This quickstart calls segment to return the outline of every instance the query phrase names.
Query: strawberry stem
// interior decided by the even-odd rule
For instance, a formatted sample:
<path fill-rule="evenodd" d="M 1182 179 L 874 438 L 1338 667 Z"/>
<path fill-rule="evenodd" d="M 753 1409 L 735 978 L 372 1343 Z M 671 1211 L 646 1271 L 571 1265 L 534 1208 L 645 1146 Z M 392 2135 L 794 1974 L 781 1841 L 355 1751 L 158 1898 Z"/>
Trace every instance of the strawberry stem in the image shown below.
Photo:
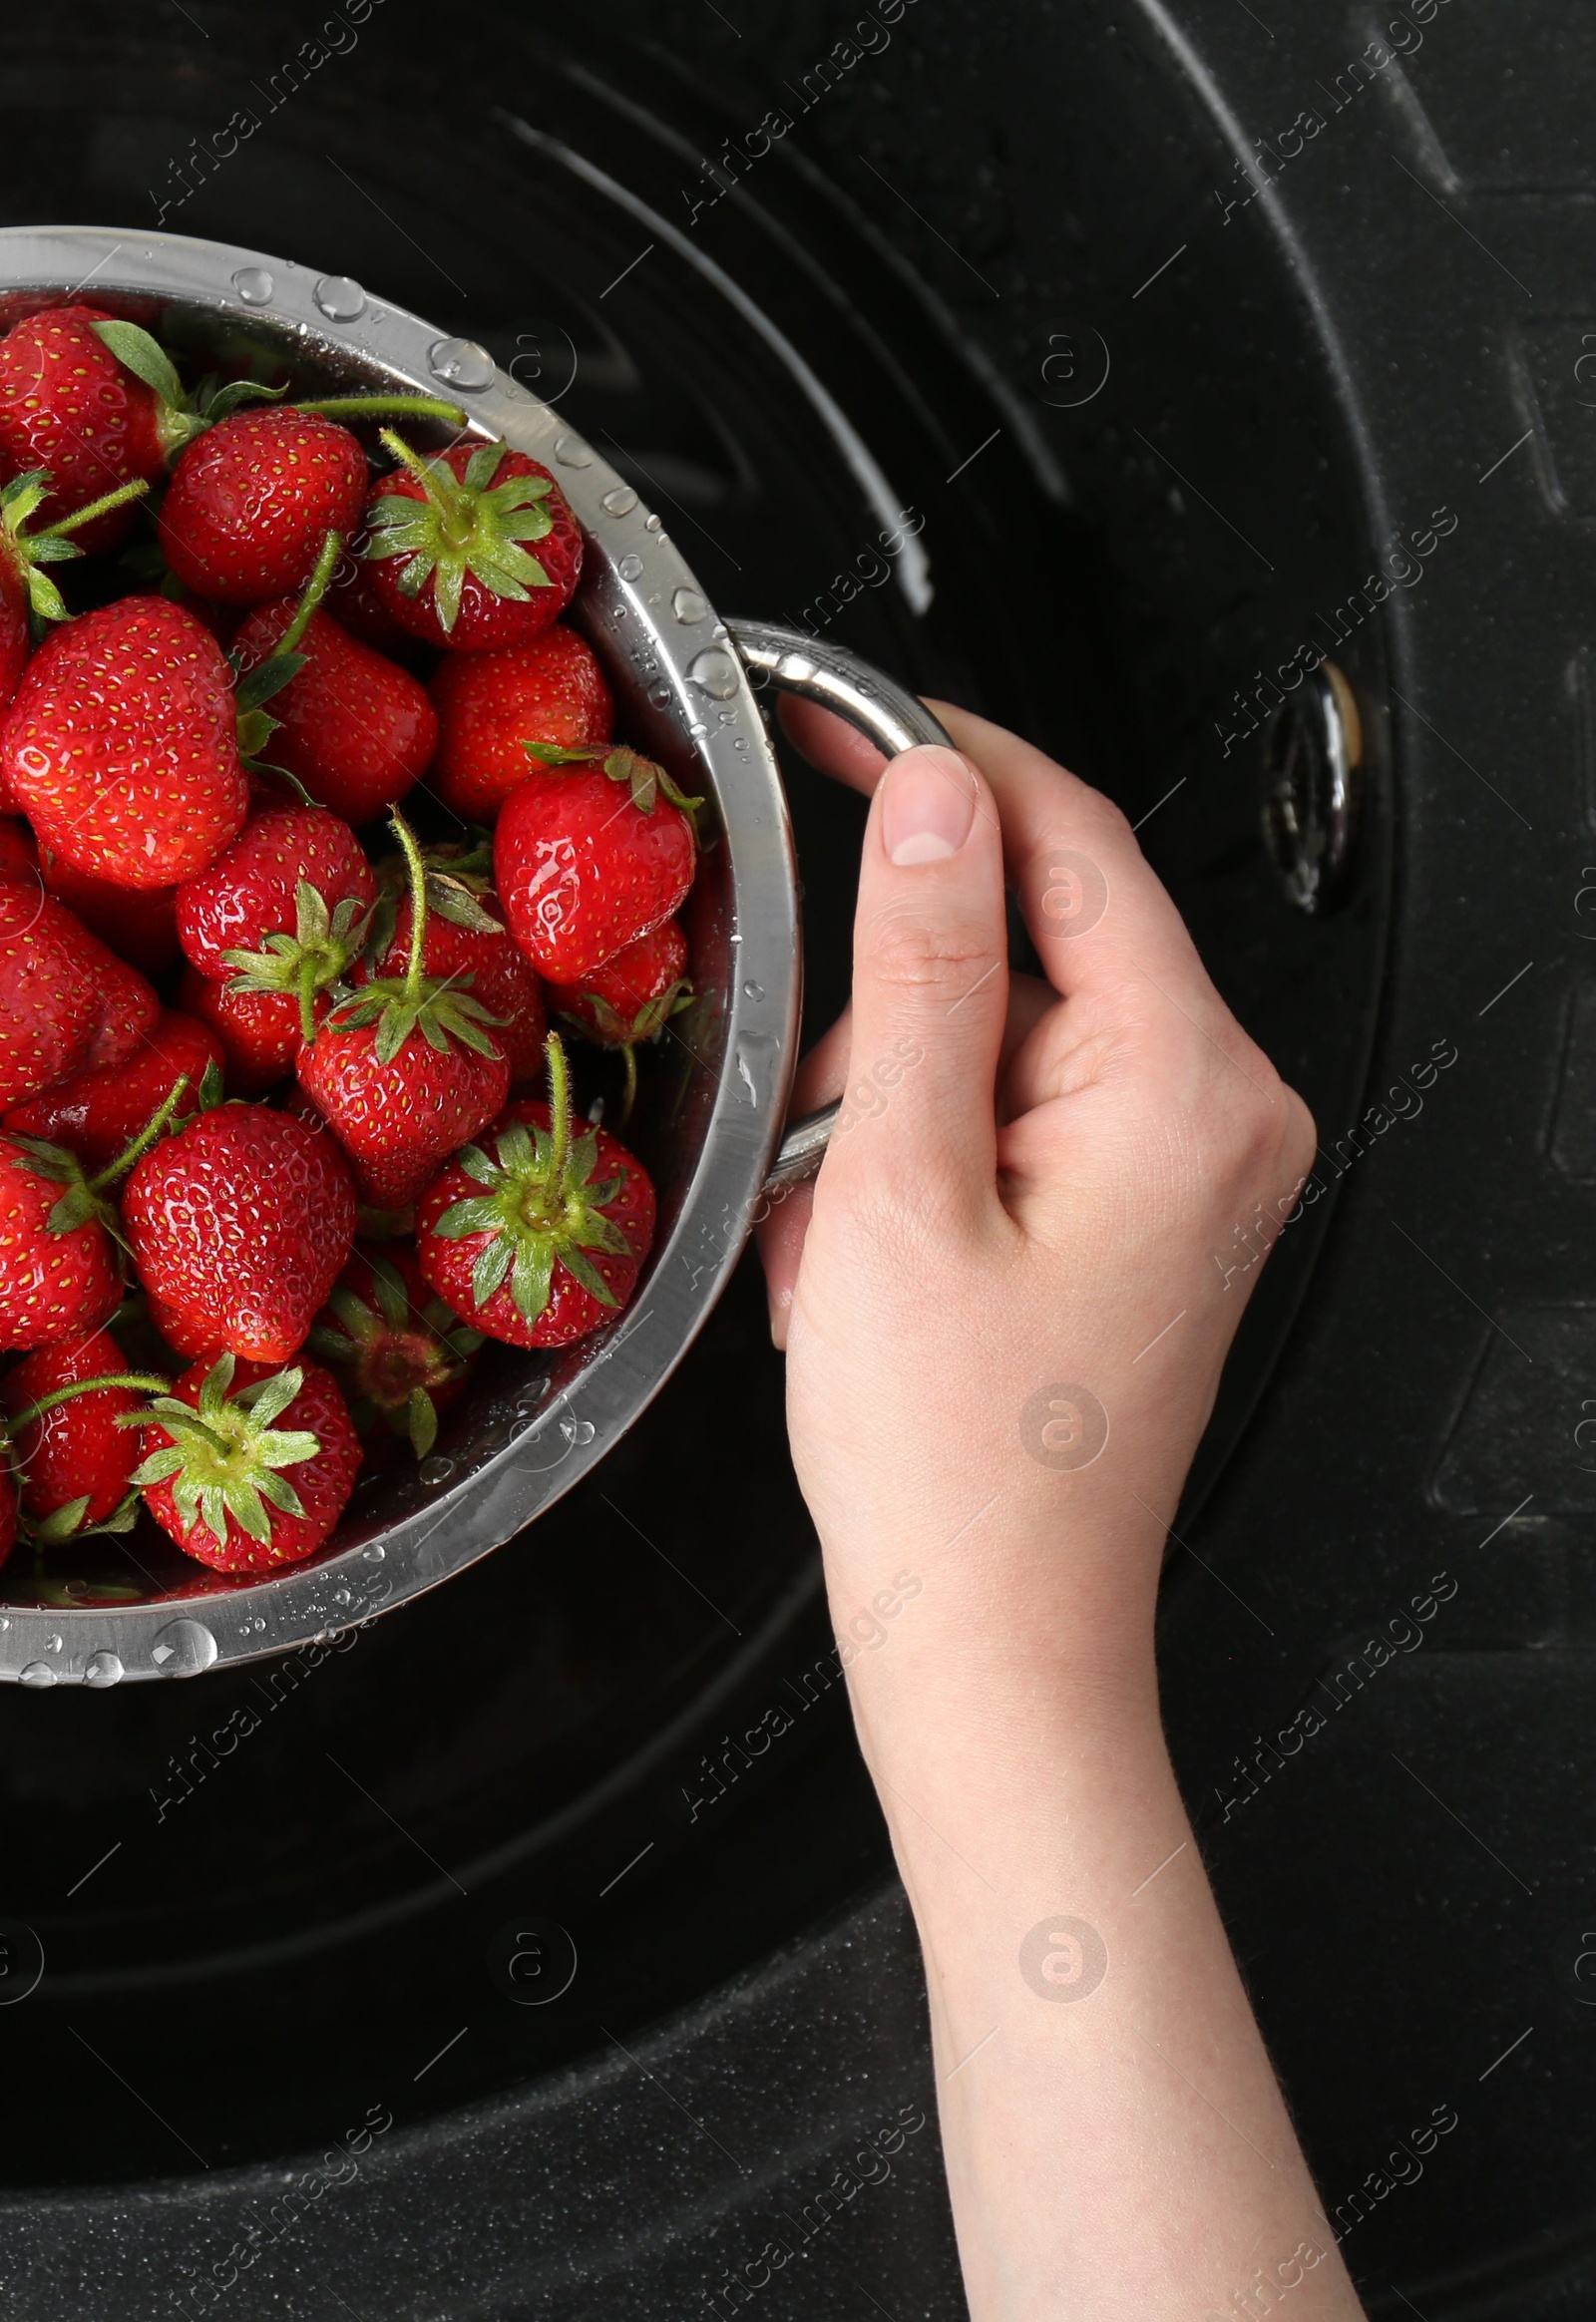
<path fill-rule="evenodd" d="M 272 649 L 274 656 L 292 653 L 300 642 L 312 616 L 319 606 L 329 584 L 343 545 L 342 536 L 335 531 L 328 531 L 315 565 L 292 619 Z"/>
<path fill-rule="evenodd" d="M 409 876 L 412 911 L 412 925 L 409 956 L 404 985 L 407 1000 L 414 1001 L 419 997 L 423 976 L 424 942 L 427 915 L 426 868 L 418 841 L 396 809 L 391 813 L 390 821 L 406 857 Z"/>
<path fill-rule="evenodd" d="M 171 1380 L 154 1373 L 118 1372 L 70 1383 L 37 1398 L 9 1417 L 8 1424 L 13 1435 L 52 1410 L 86 1393 L 115 1388 L 153 1394 L 168 1394 L 171 1389 Z"/>
<path fill-rule="evenodd" d="M 625 1078 L 623 1093 L 616 1124 L 617 1128 L 623 1129 L 628 1123 L 636 1096 L 638 1083 L 635 1046 L 634 1042 L 626 1041 L 621 1046 Z"/>
<path fill-rule="evenodd" d="M 86 1182 L 92 1195 L 101 1193 L 133 1166 L 161 1135 L 190 1087 L 190 1075 L 182 1074 L 175 1082 L 163 1104 L 118 1156 L 103 1170 Z"/>
<path fill-rule="evenodd" d="M 61 538 L 105 515 L 148 494 L 150 487 L 147 479 L 135 479 L 97 499 L 30 537 L 35 541 Z"/>
<path fill-rule="evenodd" d="M 569 1069 L 564 1047 L 558 1035 L 552 1032 L 547 1036 L 546 1051 L 549 1072 L 553 1143 L 550 1173 L 552 1187 L 557 1200 L 563 1197 L 571 1142 L 570 1086 Z"/>
<path fill-rule="evenodd" d="M 341 419 L 391 416 L 441 419 L 463 427 L 466 423 L 466 414 L 458 405 L 422 396 L 361 396 L 355 395 L 302 402 L 290 407 L 298 411 Z"/>

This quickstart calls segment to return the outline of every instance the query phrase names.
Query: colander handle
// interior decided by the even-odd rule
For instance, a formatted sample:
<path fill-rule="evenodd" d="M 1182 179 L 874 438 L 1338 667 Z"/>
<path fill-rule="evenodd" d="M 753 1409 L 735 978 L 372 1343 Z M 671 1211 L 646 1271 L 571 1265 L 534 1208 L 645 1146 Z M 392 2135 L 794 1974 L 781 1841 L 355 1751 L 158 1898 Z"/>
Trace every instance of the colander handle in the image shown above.
<path fill-rule="evenodd" d="M 891 757 L 922 743 L 951 744 L 949 735 L 923 702 L 883 672 L 841 645 L 822 642 L 778 623 L 733 619 L 726 624 L 756 688 L 772 686 L 818 704 L 848 721 Z M 764 1186 L 766 1196 L 782 1192 L 812 1176 L 819 1168 L 840 1109 L 839 1100 L 788 1125 Z"/>

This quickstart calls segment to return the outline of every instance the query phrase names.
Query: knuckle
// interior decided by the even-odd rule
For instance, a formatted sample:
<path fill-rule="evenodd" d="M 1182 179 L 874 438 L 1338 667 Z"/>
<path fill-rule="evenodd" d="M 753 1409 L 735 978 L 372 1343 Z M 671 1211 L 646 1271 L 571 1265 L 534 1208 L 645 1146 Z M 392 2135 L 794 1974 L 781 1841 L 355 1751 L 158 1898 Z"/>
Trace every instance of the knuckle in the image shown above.
<path fill-rule="evenodd" d="M 898 908 L 881 913 L 870 929 L 863 947 L 864 959 L 875 982 L 904 993 L 954 1001 L 964 996 L 998 960 L 989 934 L 968 922 L 928 923 Z"/>

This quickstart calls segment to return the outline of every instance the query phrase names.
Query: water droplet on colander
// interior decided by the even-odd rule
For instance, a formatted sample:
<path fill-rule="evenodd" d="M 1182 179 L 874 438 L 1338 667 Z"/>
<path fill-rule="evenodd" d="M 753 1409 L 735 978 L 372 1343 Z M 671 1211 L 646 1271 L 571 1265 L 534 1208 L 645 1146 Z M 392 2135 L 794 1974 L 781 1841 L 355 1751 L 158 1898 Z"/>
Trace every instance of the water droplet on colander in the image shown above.
<path fill-rule="evenodd" d="M 594 454 L 588 445 L 579 437 L 563 434 L 555 443 L 555 457 L 558 463 L 574 469 L 584 469 L 594 465 Z"/>
<path fill-rule="evenodd" d="M 373 1544 L 366 1547 L 362 1552 L 362 1559 L 369 1564 L 379 1564 L 385 1560 L 385 1548 L 380 1544 Z"/>
<path fill-rule="evenodd" d="M 725 623 L 717 622 L 712 630 L 712 634 L 717 641 L 726 641 L 730 635 Z"/>
<path fill-rule="evenodd" d="M 645 520 L 645 529 L 652 533 L 660 533 L 663 521 L 659 513 L 649 513 Z"/>
<path fill-rule="evenodd" d="M 641 557 L 631 552 L 619 561 L 617 569 L 620 578 L 628 581 L 634 581 L 641 578 L 644 569 Z"/>
<path fill-rule="evenodd" d="M 423 1461 L 417 1471 L 421 1481 L 429 1485 L 441 1484 L 454 1473 L 454 1459 L 435 1455 Z"/>
<path fill-rule="evenodd" d="M 100 1649 L 90 1656 L 85 1667 L 84 1683 L 93 1689 L 102 1690 L 115 1686 L 124 1676 L 124 1666 L 120 1658 L 108 1649 Z"/>
<path fill-rule="evenodd" d="M 46 1649 L 53 1653 L 59 1653 L 63 1650 L 64 1638 L 59 1634 L 54 1634 L 46 1639 Z"/>
<path fill-rule="evenodd" d="M 242 301 L 247 305 L 258 306 L 268 303 L 274 294 L 274 279 L 266 269 L 256 266 L 246 266 L 235 271 L 231 278 L 233 287 Z"/>
<path fill-rule="evenodd" d="M 0 1632 L 8 1631 L 11 1625 L 9 1617 L 4 1616 L 0 1616 Z"/>
<path fill-rule="evenodd" d="M 348 275 L 328 275 L 320 278 L 314 287 L 313 296 L 317 308 L 332 320 L 345 322 L 354 320 L 362 314 L 366 305 L 366 295 L 361 284 Z"/>
<path fill-rule="evenodd" d="M 738 690 L 739 679 L 737 666 L 725 651 L 712 647 L 698 655 L 691 665 L 689 673 L 694 683 L 713 700 L 724 701 L 733 698 Z"/>
<path fill-rule="evenodd" d="M 656 707 L 666 707 L 672 699 L 670 688 L 662 683 L 650 688 L 649 699 Z"/>
<path fill-rule="evenodd" d="M 672 606 L 676 619 L 685 624 L 699 623 L 707 616 L 708 608 L 704 598 L 695 590 L 683 587 L 673 593 Z"/>
<path fill-rule="evenodd" d="M 464 338 L 444 338 L 434 343 L 429 350 L 429 365 L 435 377 L 446 384 L 468 392 L 481 391 L 493 383 L 496 366 L 490 353 L 478 343 Z"/>
<path fill-rule="evenodd" d="M 606 512 L 615 517 L 621 517 L 631 512 L 638 504 L 638 495 L 629 485 L 619 485 L 603 495 L 600 504 Z"/>
<path fill-rule="evenodd" d="M 744 994 L 752 1001 L 761 1001 L 766 997 L 764 987 L 755 980 L 750 979 L 744 982 L 743 987 Z"/>
<path fill-rule="evenodd" d="M 561 1420 L 560 1431 L 569 1443 L 579 1446 L 591 1443 L 597 1434 L 594 1422 L 569 1416 Z"/>
<path fill-rule="evenodd" d="M 779 1041 L 771 1034 L 748 1032 L 740 1036 L 736 1045 L 736 1058 L 739 1092 L 745 1102 L 756 1105 L 762 1101 L 768 1068 L 779 1050 Z"/>
<path fill-rule="evenodd" d="M 20 1682 L 25 1686 L 36 1689 L 52 1688 L 57 1682 L 56 1673 L 46 1662 L 35 1660 L 26 1665 L 20 1672 Z"/>
<path fill-rule="evenodd" d="M 348 1605 L 352 1600 L 351 1591 L 346 1587 L 341 1587 L 333 1592 L 332 1600 L 335 1605 Z"/>
<path fill-rule="evenodd" d="M 190 1618 L 181 1618 L 168 1624 L 158 1632 L 153 1644 L 151 1657 L 161 1674 L 174 1677 L 191 1676 L 208 1669 L 216 1662 L 218 1650 L 215 1638 L 203 1624 Z"/>

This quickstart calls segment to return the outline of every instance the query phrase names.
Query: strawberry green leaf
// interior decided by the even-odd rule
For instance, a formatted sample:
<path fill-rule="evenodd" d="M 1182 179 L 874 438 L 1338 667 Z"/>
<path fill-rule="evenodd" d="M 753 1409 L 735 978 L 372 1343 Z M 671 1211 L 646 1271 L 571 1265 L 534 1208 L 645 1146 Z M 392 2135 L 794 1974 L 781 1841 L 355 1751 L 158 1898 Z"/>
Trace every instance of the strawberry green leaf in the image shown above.
<path fill-rule="evenodd" d="M 137 324 L 121 319 L 96 320 L 90 326 L 120 363 L 154 391 L 158 398 L 173 412 L 187 412 L 190 403 L 172 359 L 150 333 Z"/>

